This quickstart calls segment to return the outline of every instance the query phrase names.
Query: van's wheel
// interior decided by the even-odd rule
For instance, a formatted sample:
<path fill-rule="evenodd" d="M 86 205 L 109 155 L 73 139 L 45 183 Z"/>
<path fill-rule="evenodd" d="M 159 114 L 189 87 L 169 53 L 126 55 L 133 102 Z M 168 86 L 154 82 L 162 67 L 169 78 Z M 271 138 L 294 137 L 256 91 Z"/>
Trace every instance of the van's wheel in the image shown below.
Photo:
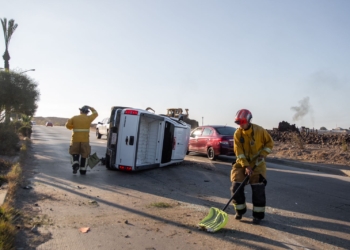
<path fill-rule="evenodd" d="M 97 139 L 101 139 L 101 136 L 103 135 L 100 134 L 98 129 L 96 129 L 96 135 Z"/>
<path fill-rule="evenodd" d="M 207 155 L 208 159 L 213 160 L 213 161 L 216 160 L 217 157 L 216 157 L 214 149 L 211 147 L 209 147 L 207 151 Z"/>
<path fill-rule="evenodd" d="M 111 170 L 110 163 L 110 156 L 106 154 L 105 161 L 106 165 L 105 163 L 107 169 L 110 170 Z"/>

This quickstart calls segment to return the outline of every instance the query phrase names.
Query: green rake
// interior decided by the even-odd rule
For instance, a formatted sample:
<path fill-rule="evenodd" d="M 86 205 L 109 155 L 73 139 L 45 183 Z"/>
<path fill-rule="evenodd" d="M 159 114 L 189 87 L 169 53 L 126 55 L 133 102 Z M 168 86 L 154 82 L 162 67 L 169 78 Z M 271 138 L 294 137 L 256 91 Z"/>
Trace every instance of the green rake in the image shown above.
<path fill-rule="evenodd" d="M 239 186 L 235 192 L 222 210 L 218 209 L 219 208 L 212 207 L 210 208 L 209 213 L 198 225 L 199 228 L 205 231 L 213 233 L 219 230 L 225 226 L 227 224 L 228 220 L 228 216 L 226 212 L 223 211 L 228 207 L 230 203 L 234 198 L 236 194 L 248 181 L 250 176 L 248 174 L 243 181 Z M 253 171 L 256 167 L 256 164 L 253 168 Z"/>

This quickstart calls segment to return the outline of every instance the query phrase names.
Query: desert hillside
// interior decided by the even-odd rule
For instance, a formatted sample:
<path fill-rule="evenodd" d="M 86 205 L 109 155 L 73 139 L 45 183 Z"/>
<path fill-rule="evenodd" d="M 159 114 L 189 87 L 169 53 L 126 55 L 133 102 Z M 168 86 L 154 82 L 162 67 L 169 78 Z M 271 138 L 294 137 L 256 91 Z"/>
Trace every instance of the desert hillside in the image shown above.
<path fill-rule="evenodd" d="M 35 121 L 37 125 L 45 125 L 47 121 L 48 122 L 52 122 L 54 126 L 64 126 L 69 118 L 53 117 L 33 117 L 32 121 Z M 96 127 L 95 126 L 97 122 L 92 124 L 92 127 Z"/>

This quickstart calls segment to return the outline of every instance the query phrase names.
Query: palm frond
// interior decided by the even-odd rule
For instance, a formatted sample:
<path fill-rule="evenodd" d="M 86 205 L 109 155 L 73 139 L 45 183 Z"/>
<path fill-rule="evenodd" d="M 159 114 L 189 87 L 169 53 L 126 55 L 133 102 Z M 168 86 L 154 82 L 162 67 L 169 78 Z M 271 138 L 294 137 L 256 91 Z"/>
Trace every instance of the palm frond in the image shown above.
<path fill-rule="evenodd" d="M 8 45 L 10 41 L 12 36 L 18 25 L 18 24 L 13 23 L 16 22 L 12 19 L 11 19 L 8 24 L 7 35 L 7 45 Z"/>
<path fill-rule="evenodd" d="M 7 20 L 5 17 L 4 19 L 0 19 L 2 23 L 3 28 L 5 31 L 7 24 Z"/>
<path fill-rule="evenodd" d="M 6 42 L 7 38 L 6 40 L 7 32 L 6 34 L 7 28 L 7 20 L 5 17 L 4 19 L 0 19 L 2 23 L 3 31 L 5 39 L 5 44 Z"/>

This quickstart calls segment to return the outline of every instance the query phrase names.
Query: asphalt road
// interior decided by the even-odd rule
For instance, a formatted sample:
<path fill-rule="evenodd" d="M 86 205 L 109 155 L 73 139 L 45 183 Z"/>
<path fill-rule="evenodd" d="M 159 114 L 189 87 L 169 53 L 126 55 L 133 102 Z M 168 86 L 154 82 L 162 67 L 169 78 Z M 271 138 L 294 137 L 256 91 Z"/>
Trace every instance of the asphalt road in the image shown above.
<path fill-rule="evenodd" d="M 272 163 L 268 164 L 267 206 L 266 219 L 259 225 L 252 225 L 251 220 L 251 190 L 249 185 L 245 188 L 248 210 L 242 221 L 235 221 L 233 217 L 234 212 L 231 205 L 226 211 L 231 216 L 225 228 L 214 234 L 201 231 L 195 226 L 207 215 L 210 207 L 223 208 L 230 197 L 230 183 L 229 176 L 233 157 L 221 157 L 215 162 L 208 161 L 205 156 L 190 154 L 181 165 L 172 166 L 140 172 L 128 173 L 117 171 L 108 171 L 105 166 L 99 165 L 88 171 L 86 176 L 72 175 L 68 150 L 71 132 L 63 127 L 54 127 L 34 126 L 31 151 L 34 155 L 27 168 L 33 171 L 29 185 L 31 189 L 20 189 L 23 199 L 20 205 L 22 209 L 36 209 L 41 222 L 37 228 L 21 232 L 28 240 L 18 242 L 17 249 L 350 249 L 350 181 L 349 177 L 327 174 Z M 90 136 L 92 149 L 100 158 L 105 155 L 106 138 L 97 139 L 92 132 Z M 171 204 L 170 208 L 158 208 L 155 204 Z M 78 230 L 83 227 L 89 227 L 90 231 L 84 234 Z"/>

